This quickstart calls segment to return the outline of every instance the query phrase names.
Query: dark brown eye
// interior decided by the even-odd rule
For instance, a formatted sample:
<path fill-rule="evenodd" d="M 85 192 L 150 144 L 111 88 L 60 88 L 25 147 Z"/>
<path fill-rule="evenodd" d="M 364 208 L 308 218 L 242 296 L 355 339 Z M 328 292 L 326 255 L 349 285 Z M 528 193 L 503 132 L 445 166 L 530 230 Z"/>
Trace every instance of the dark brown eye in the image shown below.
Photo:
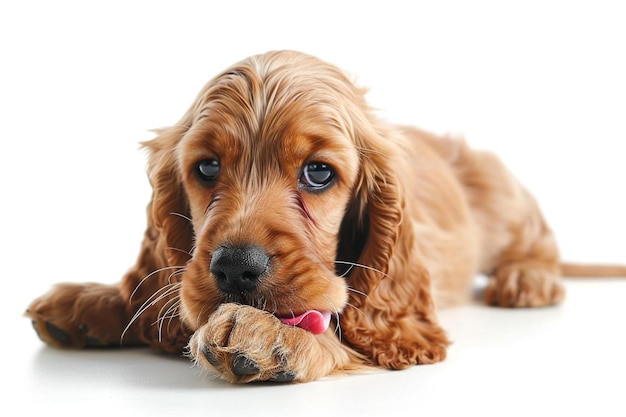
<path fill-rule="evenodd" d="M 312 162 L 305 165 L 302 170 L 299 181 L 300 186 L 311 191 L 320 191 L 322 190 L 332 183 L 335 177 L 335 173 L 334 169 L 325 163 L 317 162 Z"/>
<path fill-rule="evenodd" d="M 207 159 L 199 162 L 196 166 L 196 173 L 199 179 L 203 182 L 211 182 L 215 181 L 220 171 L 221 167 L 220 162 L 216 159 Z"/>

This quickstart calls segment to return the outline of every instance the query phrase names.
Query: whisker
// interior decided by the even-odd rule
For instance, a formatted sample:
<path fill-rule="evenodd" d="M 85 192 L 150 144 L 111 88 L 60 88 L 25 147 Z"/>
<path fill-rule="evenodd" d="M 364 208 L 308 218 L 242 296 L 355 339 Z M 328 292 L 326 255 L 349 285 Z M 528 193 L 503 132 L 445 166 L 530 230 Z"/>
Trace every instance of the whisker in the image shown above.
<path fill-rule="evenodd" d="M 355 293 L 367 298 L 369 297 L 367 294 L 352 287 L 348 286 L 346 287 L 347 291 Z M 337 284 L 332 281 L 327 277 L 323 275 L 319 275 L 327 281 L 332 285 L 339 286 L 339 284 Z"/>
<path fill-rule="evenodd" d="M 352 267 L 358 267 L 378 273 L 382 275 L 387 278 L 391 278 L 391 276 L 382 271 L 372 267 L 365 265 L 357 263 L 345 261 L 342 261 L 336 260 L 335 263 L 346 265 L 348 265 Z"/>
<path fill-rule="evenodd" d="M 361 313 L 365 318 L 366 316 L 365 312 L 364 312 L 358 307 L 350 303 L 346 303 L 346 306 L 350 307 Z"/>
<path fill-rule="evenodd" d="M 179 296 L 176 297 L 169 301 L 173 301 L 171 306 L 166 310 L 162 317 L 162 320 L 164 323 L 165 319 L 169 319 L 169 324 L 175 318 L 179 316 L 180 314 L 178 310 L 182 303 Z"/>
<path fill-rule="evenodd" d="M 349 265 L 349 267 L 343 274 L 339 275 L 340 278 L 344 278 L 349 275 L 349 274 L 352 270 L 354 267 L 354 265 Z"/>
<path fill-rule="evenodd" d="M 369 298 L 369 295 L 361 291 L 355 289 L 351 287 L 347 287 L 347 290 L 350 292 L 354 292 L 352 293 L 358 294 L 366 298 Z"/>
<path fill-rule="evenodd" d="M 167 291 L 162 294 L 157 298 L 152 301 L 153 305 L 160 301 L 164 298 L 172 294 L 177 293 L 180 288 L 181 284 L 182 283 L 176 283 L 168 284 L 162 288 L 168 288 Z"/>
<path fill-rule="evenodd" d="M 148 305 L 143 306 L 138 310 L 137 315 L 139 316 L 149 308 L 155 305 L 160 301 L 169 296 L 178 292 L 180 286 L 180 283 L 170 284 L 162 288 L 168 288 L 159 295 L 152 300 Z M 157 291 L 153 296 L 157 294 L 160 291 Z"/>
<path fill-rule="evenodd" d="M 160 300 L 162 295 L 167 293 L 170 289 L 170 287 L 177 284 L 168 284 L 164 286 L 157 289 L 151 296 L 147 298 L 144 302 L 137 310 L 135 314 L 131 320 L 131 324 L 134 319 L 135 319 L 145 311 L 145 309 L 155 304 L 159 300 Z M 162 292 L 162 294 L 158 294 Z"/>
<path fill-rule="evenodd" d="M 164 323 L 167 318 L 169 318 L 171 324 L 171 320 L 176 316 L 176 310 L 180 304 L 179 295 L 166 302 L 160 310 L 157 316 L 157 321 L 153 325 L 157 323 L 159 328 L 158 335 L 158 339 L 160 343 L 162 340 L 162 328 Z M 171 302 L 171 304 L 163 314 L 163 309 L 167 307 Z"/>
<path fill-rule="evenodd" d="M 199 312 L 196 321 L 196 328 L 199 328 L 200 326 L 201 321 L 201 316 L 202 314 L 205 310 L 207 306 L 208 305 L 204 305 Z"/>
<path fill-rule="evenodd" d="M 173 319 L 177 317 L 180 317 L 180 313 L 179 309 L 182 303 L 179 299 L 175 304 L 174 306 L 173 304 L 174 309 L 171 315 L 170 315 L 167 327 L 167 331 L 169 332 L 170 330 L 170 326 Z"/>
<path fill-rule="evenodd" d="M 173 269 L 181 269 L 185 270 L 183 266 L 167 266 L 169 267 L 164 267 L 156 270 L 150 273 L 139 282 L 131 294 L 129 298 L 129 302 L 130 304 L 133 298 L 133 297 L 138 290 L 141 285 L 149 278 L 163 271 Z"/>
<path fill-rule="evenodd" d="M 171 247 L 170 248 L 169 246 L 164 249 L 168 250 L 175 251 L 186 254 L 186 255 L 193 256 L 193 247 L 189 252 L 179 248 Z"/>
<path fill-rule="evenodd" d="M 332 304 L 334 312 L 334 315 L 336 319 L 336 325 L 334 333 L 338 335 L 339 342 L 341 343 L 342 339 L 342 335 L 340 323 L 340 314 L 336 306 L 328 296 L 324 295 L 325 298 Z"/>
<path fill-rule="evenodd" d="M 186 270 L 186 268 L 183 268 L 170 274 L 167 281 L 169 283 L 167 284 L 172 284 L 172 278 L 176 275 L 178 275 L 184 273 Z"/>
<path fill-rule="evenodd" d="M 168 290 L 152 301 L 149 306 L 146 307 L 142 312 L 142 313 L 149 308 L 155 305 L 160 301 L 169 296 L 173 294 L 178 294 L 179 286 L 173 283 Z M 153 325 L 157 324 L 161 316 L 163 309 L 171 302 L 176 300 L 180 296 L 176 295 L 175 297 L 166 301 L 159 311 L 157 315 L 157 320 L 151 324 Z"/>
<path fill-rule="evenodd" d="M 191 223 L 192 223 L 192 219 L 187 216 L 177 212 L 171 212 L 168 214 L 173 215 L 183 218 Z"/>
<path fill-rule="evenodd" d="M 155 305 L 164 298 L 173 294 L 177 292 L 181 284 L 179 283 L 175 283 L 173 284 L 169 284 L 159 288 L 140 306 L 128 323 L 121 335 L 120 342 L 121 344 L 123 342 L 123 338 L 130 327 L 135 321 L 138 318 L 149 308 Z"/>

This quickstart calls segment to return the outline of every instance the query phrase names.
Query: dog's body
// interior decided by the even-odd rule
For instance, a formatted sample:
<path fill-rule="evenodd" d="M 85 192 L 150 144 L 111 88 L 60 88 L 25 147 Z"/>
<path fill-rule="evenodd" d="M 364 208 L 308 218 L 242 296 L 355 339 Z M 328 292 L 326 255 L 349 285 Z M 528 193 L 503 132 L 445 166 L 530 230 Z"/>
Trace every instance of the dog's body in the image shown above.
<path fill-rule="evenodd" d="M 373 366 L 395 369 L 444 360 L 448 339 L 436 320 L 435 307 L 466 299 L 476 272 L 491 277 L 484 298 L 488 304 L 509 307 L 547 306 L 562 301 L 561 268 L 556 243 L 534 200 L 493 155 L 470 150 L 462 140 L 438 137 L 412 128 L 391 126 L 373 116 L 362 94 L 338 69 L 309 56 L 293 52 L 273 52 L 244 60 L 209 82 L 180 122 L 145 144 L 150 153 L 149 174 L 154 191 L 148 214 L 148 226 L 137 265 L 115 286 L 97 284 L 61 285 L 32 303 L 28 311 L 41 338 L 51 345 L 69 347 L 143 345 L 178 354 L 186 348 L 196 362 L 231 382 L 311 380 L 333 373 Z M 331 313 L 334 323 L 320 335 L 284 323 L 286 318 L 311 311 Z"/>

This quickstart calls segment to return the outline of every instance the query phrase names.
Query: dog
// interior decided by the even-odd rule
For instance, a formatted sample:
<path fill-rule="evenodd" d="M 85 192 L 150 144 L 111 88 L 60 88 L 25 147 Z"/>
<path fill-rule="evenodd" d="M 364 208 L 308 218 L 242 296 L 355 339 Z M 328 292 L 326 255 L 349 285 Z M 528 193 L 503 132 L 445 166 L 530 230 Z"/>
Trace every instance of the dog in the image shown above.
<path fill-rule="evenodd" d="M 411 127 L 390 125 L 377 117 L 365 101 L 365 90 L 355 85 L 340 69 L 312 56 L 292 51 L 274 51 L 244 59 L 206 83 L 187 113 L 174 126 L 157 131 L 157 137 L 143 144 L 149 154 L 148 171 L 153 193 L 148 208 L 148 223 L 137 263 L 118 284 L 60 284 L 28 306 L 27 312 L 40 338 L 49 345 L 66 348 L 147 345 L 156 350 L 189 356 L 195 363 L 233 384 L 256 381 L 307 382 L 330 375 L 373 368 L 398 369 L 445 360 L 449 338 L 437 321 L 437 308 L 467 301 L 474 277 L 480 273 L 490 277 L 484 293 L 485 304 L 504 307 L 541 307 L 559 303 L 564 299 L 563 274 L 624 275 L 625 267 L 588 267 L 561 263 L 555 239 L 532 195 L 518 182 L 494 154 L 470 149 L 462 138 L 439 136 Z"/>

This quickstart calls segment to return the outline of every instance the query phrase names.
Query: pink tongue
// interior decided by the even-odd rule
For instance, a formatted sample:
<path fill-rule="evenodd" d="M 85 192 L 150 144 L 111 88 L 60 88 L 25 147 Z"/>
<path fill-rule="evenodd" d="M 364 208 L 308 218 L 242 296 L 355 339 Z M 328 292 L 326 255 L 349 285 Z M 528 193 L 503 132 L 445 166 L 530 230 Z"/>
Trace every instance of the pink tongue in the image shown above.
<path fill-rule="evenodd" d="M 331 316 L 329 312 L 322 312 L 315 310 L 310 310 L 298 316 L 286 318 L 279 318 L 282 323 L 293 326 L 296 326 L 309 331 L 316 335 L 323 333 L 329 326 Z"/>

